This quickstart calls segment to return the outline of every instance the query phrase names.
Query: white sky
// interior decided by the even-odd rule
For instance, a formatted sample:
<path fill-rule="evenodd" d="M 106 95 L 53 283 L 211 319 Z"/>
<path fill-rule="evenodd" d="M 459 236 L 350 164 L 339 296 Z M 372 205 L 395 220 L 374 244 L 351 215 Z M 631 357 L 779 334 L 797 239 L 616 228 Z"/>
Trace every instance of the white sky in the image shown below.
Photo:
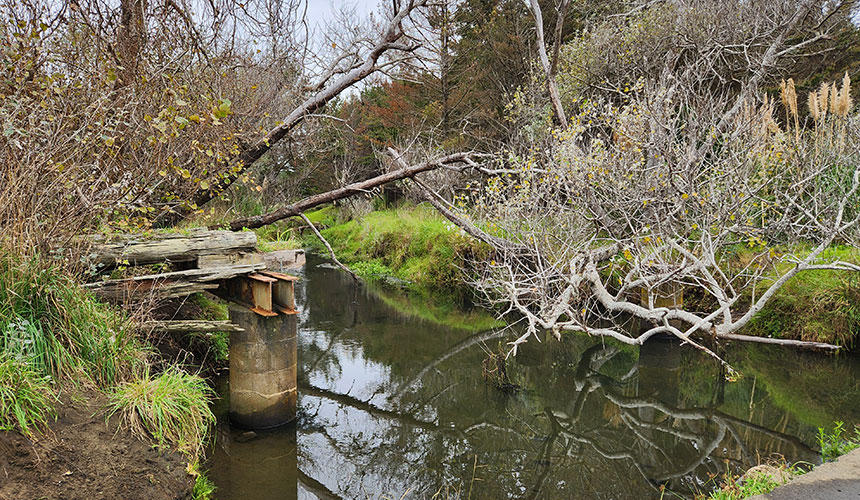
<path fill-rule="evenodd" d="M 308 4 L 307 11 L 307 19 L 310 27 L 313 29 L 323 24 L 334 17 L 335 13 L 344 7 L 353 8 L 360 18 L 366 18 L 369 13 L 376 10 L 379 0 L 307 0 Z"/>

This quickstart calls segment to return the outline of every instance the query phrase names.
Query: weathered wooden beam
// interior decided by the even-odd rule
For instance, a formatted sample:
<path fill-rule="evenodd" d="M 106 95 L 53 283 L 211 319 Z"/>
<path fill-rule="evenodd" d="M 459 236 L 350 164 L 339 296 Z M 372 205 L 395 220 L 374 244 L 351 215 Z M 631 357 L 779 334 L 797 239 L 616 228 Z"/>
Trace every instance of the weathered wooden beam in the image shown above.
<path fill-rule="evenodd" d="M 199 320 L 153 320 L 144 322 L 141 327 L 147 330 L 169 333 L 199 333 L 222 332 L 243 332 L 244 329 L 228 320 L 221 321 Z"/>
<path fill-rule="evenodd" d="M 257 237 L 253 232 L 216 231 L 204 229 L 199 229 L 180 233 L 133 234 L 104 237 L 100 235 L 88 237 L 93 243 L 88 259 L 90 263 L 100 269 L 114 267 L 120 264 L 139 265 L 169 262 L 193 262 L 202 256 L 227 254 L 252 251 L 256 249 Z"/>
<path fill-rule="evenodd" d="M 129 300 L 146 298 L 161 299 L 179 297 L 206 290 L 214 290 L 218 288 L 219 282 L 254 273 L 265 268 L 265 263 L 244 265 L 226 266 L 202 269 L 195 269 L 140 276 L 124 279 L 117 279 L 85 284 L 84 288 L 91 290 L 98 297 L 113 302 L 122 302 Z"/>

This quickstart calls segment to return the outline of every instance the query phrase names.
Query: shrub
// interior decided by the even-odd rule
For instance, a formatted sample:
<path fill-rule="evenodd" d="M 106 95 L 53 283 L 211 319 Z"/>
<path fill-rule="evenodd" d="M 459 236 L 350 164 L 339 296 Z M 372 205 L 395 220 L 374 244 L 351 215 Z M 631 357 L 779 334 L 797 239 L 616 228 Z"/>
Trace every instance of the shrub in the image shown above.
<path fill-rule="evenodd" d="M 107 418 L 119 413 L 121 421 L 120 426 L 128 428 L 135 435 L 142 438 L 151 437 L 159 448 L 173 446 L 195 459 L 199 456 L 215 418 L 208 406 L 215 393 L 201 377 L 187 373 L 176 367 L 172 367 L 157 376 L 151 376 L 148 370 L 138 379 L 123 383 L 116 387 L 109 396 L 110 400 Z"/>

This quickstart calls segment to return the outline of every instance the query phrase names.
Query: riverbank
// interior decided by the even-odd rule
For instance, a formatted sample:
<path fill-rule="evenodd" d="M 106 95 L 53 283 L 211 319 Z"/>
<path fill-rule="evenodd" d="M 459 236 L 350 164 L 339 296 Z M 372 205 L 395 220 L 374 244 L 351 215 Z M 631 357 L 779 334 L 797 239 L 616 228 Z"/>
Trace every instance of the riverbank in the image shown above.
<path fill-rule="evenodd" d="M 118 431 L 119 424 L 116 418 L 106 422 L 103 412 L 109 401 L 104 395 L 93 389 L 63 395 L 62 400 L 56 407 L 57 419 L 51 422 L 45 433 L 31 439 L 17 432 L 0 432 L 0 499 L 5 500 L 33 498 L 57 498 L 89 500 L 102 498 L 168 500 L 180 500 L 192 497 L 194 479 L 187 473 L 187 458 L 177 451 L 168 450 L 160 452 L 148 443 L 126 432 Z"/>
<path fill-rule="evenodd" d="M 322 228 L 322 233 L 329 242 L 340 260 L 362 277 L 372 280 L 400 279 L 414 289 L 438 292 L 461 296 L 469 292 L 462 280 L 469 277 L 470 260 L 490 259 L 490 250 L 465 234 L 429 207 L 420 205 L 373 211 L 361 217 L 347 220 L 332 206 L 309 214 L 310 218 Z M 810 271 L 790 279 L 742 333 L 756 336 L 833 343 L 854 351 L 860 331 L 860 282 L 848 272 Z M 833 246 L 821 257 L 835 257 L 848 262 L 860 261 L 860 249 L 848 246 Z M 300 242 L 321 252 L 327 252 L 311 232 L 305 231 Z M 789 253 L 791 249 L 782 249 L 782 254 Z"/>
<path fill-rule="evenodd" d="M 0 488 L 0 498 L 207 498 L 199 493 L 207 481 L 196 473 L 196 464 L 215 418 L 209 409 L 212 393 L 203 379 L 164 358 L 156 347 L 157 342 L 126 312 L 95 300 L 66 270 L 39 257 L 24 257 L 8 251 L 0 254 L 0 452 L 0 468 L 5 478 Z"/>

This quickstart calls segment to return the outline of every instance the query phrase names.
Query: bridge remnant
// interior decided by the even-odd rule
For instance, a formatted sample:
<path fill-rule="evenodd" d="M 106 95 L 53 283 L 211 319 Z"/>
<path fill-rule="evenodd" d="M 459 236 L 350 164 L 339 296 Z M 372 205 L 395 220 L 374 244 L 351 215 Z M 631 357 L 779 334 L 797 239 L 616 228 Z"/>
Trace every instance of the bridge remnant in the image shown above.
<path fill-rule="evenodd" d="M 250 232 L 208 231 L 195 230 L 184 233 L 169 233 L 161 235 L 131 235 L 115 236 L 109 241 L 96 239 L 90 258 L 93 269 L 104 270 L 126 265 L 169 264 L 177 270 L 119 279 L 110 279 L 84 285 L 102 299 L 117 303 L 141 300 L 156 300 L 186 296 L 196 292 L 208 291 L 229 302 L 230 322 L 178 321 L 153 321 L 144 326 L 162 331 L 197 332 L 210 328 L 214 331 L 230 331 L 230 420 L 241 428 L 262 429 L 280 426 L 295 419 L 297 396 L 296 362 L 297 356 L 297 336 L 295 286 L 297 277 L 278 272 L 284 268 L 301 267 L 304 263 L 303 251 L 280 255 L 273 261 L 256 252 L 256 235 Z M 269 260 L 278 271 L 267 269 Z"/>

